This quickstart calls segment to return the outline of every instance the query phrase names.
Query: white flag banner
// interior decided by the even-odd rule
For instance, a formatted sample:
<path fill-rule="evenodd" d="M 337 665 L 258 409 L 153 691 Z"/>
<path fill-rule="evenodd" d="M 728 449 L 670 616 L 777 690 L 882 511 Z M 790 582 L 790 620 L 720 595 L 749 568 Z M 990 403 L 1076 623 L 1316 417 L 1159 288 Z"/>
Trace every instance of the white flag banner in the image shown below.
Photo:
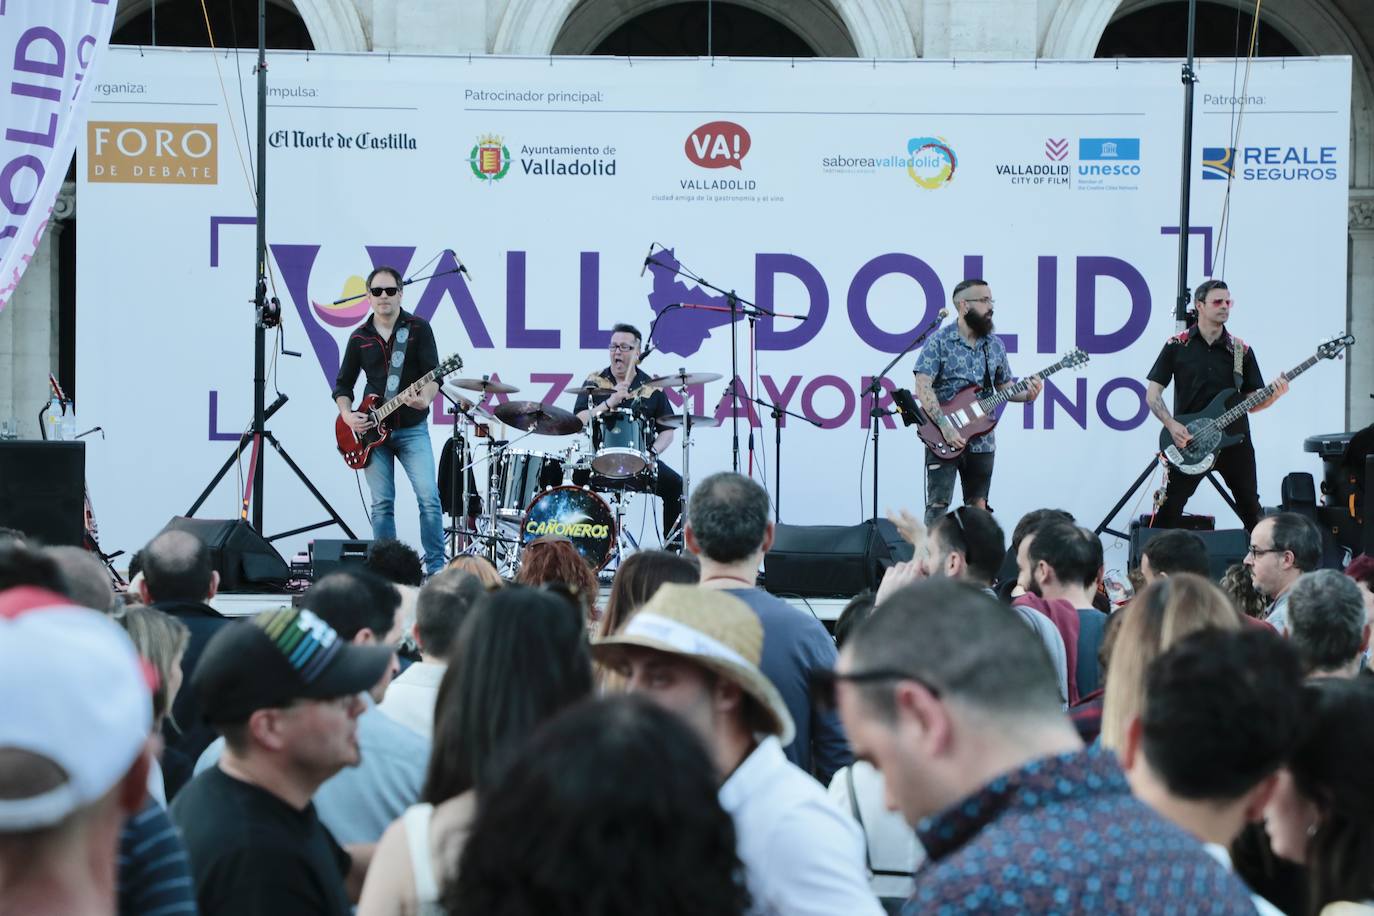
<path fill-rule="evenodd" d="M 41 240 L 71 160 L 81 128 L 93 66 L 107 48 L 116 10 L 115 0 L 0 0 L 0 87 L 0 124 L 5 128 L 0 140 L 0 311 L 6 307 Z"/>

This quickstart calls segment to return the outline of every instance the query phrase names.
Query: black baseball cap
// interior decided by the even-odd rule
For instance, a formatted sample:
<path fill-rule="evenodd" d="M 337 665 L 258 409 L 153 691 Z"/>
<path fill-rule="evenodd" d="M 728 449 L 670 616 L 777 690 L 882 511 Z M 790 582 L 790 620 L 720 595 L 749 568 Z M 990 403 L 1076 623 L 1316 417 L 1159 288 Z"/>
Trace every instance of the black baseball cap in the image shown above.
<path fill-rule="evenodd" d="M 355 646 L 342 639 L 334 629 L 308 609 L 284 608 L 260 613 L 248 622 L 224 626 L 210 639 L 190 679 L 206 720 L 212 723 L 244 722 L 257 709 L 280 707 L 298 699 L 329 699 L 365 691 L 382 679 L 393 654 L 390 648 L 379 646 Z"/>

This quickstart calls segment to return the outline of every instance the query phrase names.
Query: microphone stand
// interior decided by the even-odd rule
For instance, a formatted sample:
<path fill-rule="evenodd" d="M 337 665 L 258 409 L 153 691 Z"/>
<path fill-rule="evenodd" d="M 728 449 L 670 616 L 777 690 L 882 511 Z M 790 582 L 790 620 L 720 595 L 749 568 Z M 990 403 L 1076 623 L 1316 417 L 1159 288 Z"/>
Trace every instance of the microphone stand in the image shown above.
<path fill-rule="evenodd" d="M 730 313 L 731 343 L 731 385 L 727 387 L 727 391 L 733 390 L 733 380 L 738 377 L 738 340 L 737 317 L 741 315 L 754 321 L 761 315 L 777 318 L 790 318 L 807 321 L 811 316 L 778 312 L 762 308 L 751 302 L 738 296 L 734 290 L 725 290 L 700 277 L 684 272 L 680 261 L 676 267 L 662 262 L 651 256 L 646 259 L 646 265 L 652 265 L 670 272 L 675 276 L 685 276 L 701 287 L 725 297 L 726 306 L 685 303 L 678 304 L 684 308 Z M 737 398 L 732 400 L 732 471 L 739 472 L 739 437 L 738 430 L 739 406 Z M 751 341 L 753 336 L 751 324 Z"/>
<path fill-rule="evenodd" d="M 873 494 L 873 518 L 878 518 L 879 481 L 879 452 L 881 421 L 883 417 L 890 416 L 898 411 L 879 408 L 879 399 L 882 393 L 881 381 L 897 362 L 926 340 L 930 333 L 938 327 L 945 317 L 945 311 L 941 310 L 933 321 L 928 325 L 878 373 L 872 377 L 870 384 L 865 389 L 865 393 L 871 396 L 871 408 L 869 414 L 872 419 L 873 466 L 872 490 Z"/>
<path fill-rule="evenodd" d="M 775 422 L 775 476 L 774 493 L 775 523 L 780 523 L 781 463 L 781 451 L 782 435 L 781 420 L 784 415 L 791 416 L 809 423 L 818 428 L 823 426 L 822 422 L 814 420 L 796 412 L 783 408 L 772 402 L 749 395 L 739 395 L 762 407 L 769 408 L 771 415 Z M 733 387 L 733 382 L 727 387 Z"/>
<path fill-rule="evenodd" d="M 470 281 L 470 275 L 462 262 L 458 261 L 456 267 L 432 273 L 426 276 L 412 277 L 401 281 L 401 288 L 406 287 L 414 283 L 438 277 L 459 273 L 467 275 Z M 334 300 L 331 304 L 336 305 L 348 303 L 363 298 L 368 294 L 366 292 Z"/>

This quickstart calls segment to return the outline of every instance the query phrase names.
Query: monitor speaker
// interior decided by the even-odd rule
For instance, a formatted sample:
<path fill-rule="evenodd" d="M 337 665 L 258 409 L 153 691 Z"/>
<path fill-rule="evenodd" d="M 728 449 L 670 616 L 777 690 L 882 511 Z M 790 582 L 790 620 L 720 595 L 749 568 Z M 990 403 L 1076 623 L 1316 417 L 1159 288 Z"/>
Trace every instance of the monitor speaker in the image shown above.
<path fill-rule="evenodd" d="M 34 541 L 49 546 L 83 546 L 85 531 L 85 442 L 76 441 L 0 440 L 0 526 L 17 529 Z"/>
<path fill-rule="evenodd" d="M 220 573 L 220 592 L 277 590 L 284 589 L 289 576 L 289 566 L 271 544 L 242 519 L 227 520 L 174 517 L 163 530 L 183 530 L 195 536 L 209 547 L 214 568 Z"/>
<path fill-rule="evenodd" d="M 811 597 L 834 597 L 849 598 L 866 589 L 876 589 L 886 568 L 898 561 L 911 559 L 911 547 L 902 540 L 891 522 L 884 519 L 870 519 L 856 526 L 800 526 L 780 524 L 776 526 L 774 544 L 764 558 L 765 586 L 771 593 Z"/>
<path fill-rule="evenodd" d="M 1244 528 L 1212 530 L 1195 530 L 1191 532 L 1203 540 L 1207 550 L 1210 578 L 1214 581 L 1219 581 L 1230 566 L 1243 560 L 1249 548 L 1249 534 Z M 1146 544 L 1155 537 L 1171 529 L 1152 528 L 1132 523 L 1129 553 L 1129 565 L 1133 568 L 1139 566 L 1140 557 Z"/>
<path fill-rule="evenodd" d="M 317 581 L 324 576 L 349 566 L 362 567 L 373 540 L 316 539 L 310 543 L 309 550 L 312 573 L 312 581 Z"/>

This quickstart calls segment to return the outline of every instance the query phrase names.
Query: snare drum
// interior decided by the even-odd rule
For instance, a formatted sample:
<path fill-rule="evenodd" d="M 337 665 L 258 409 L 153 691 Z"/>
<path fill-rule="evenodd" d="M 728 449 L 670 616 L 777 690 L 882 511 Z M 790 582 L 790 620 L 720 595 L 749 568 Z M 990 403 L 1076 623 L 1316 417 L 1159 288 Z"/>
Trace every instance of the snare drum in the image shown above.
<path fill-rule="evenodd" d="M 616 527 L 613 513 L 606 501 L 590 490 L 573 486 L 560 486 L 545 491 L 536 497 L 525 514 L 521 530 L 521 542 L 525 544 L 541 536 L 554 535 L 569 538 L 582 557 L 598 572 L 610 559 L 616 543 Z"/>
<path fill-rule="evenodd" d="M 634 415 L 630 410 L 610 409 L 595 417 L 592 428 L 593 448 L 592 469 L 602 476 L 619 479 L 634 476 L 653 463 L 649 430 L 650 422 Z"/>
<path fill-rule="evenodd" d="M 560 486 L 563 482 L 563 462 L 560 456 L 539 452 L 508 449 L 501 454 L 498 465 L 495 500 L 497 516 L 518 519 L 524 514 L 525 509 L 544 488 Z"/>

